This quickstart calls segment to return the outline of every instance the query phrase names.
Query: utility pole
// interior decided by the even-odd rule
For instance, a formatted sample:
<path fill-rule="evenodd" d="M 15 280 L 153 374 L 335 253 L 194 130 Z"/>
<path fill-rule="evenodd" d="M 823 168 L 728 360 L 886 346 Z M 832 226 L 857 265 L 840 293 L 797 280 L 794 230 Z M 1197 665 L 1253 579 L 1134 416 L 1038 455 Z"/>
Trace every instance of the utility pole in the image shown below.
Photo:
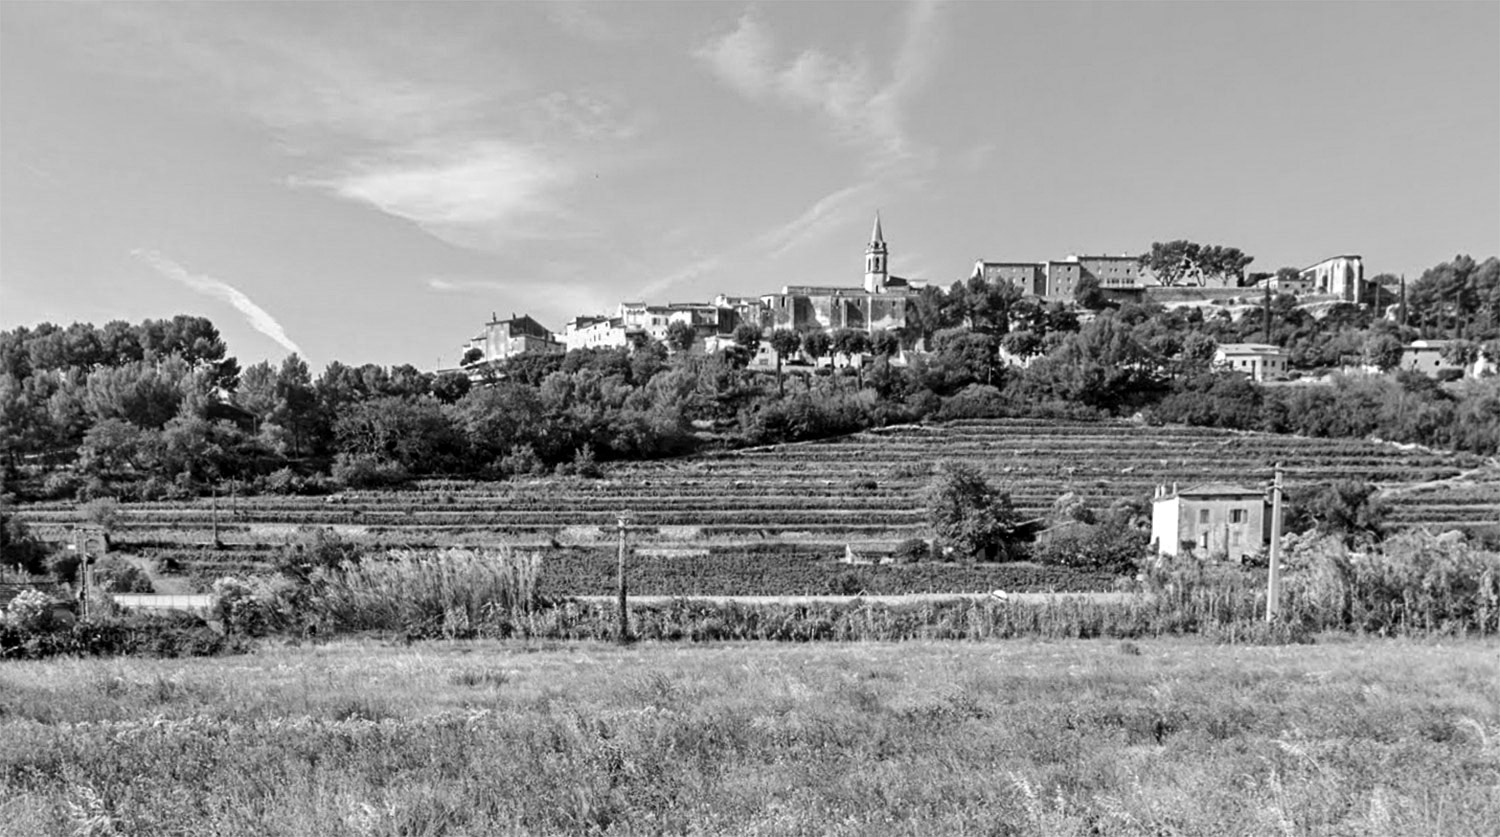
<path fill-rule="evenodd" d="M 1282 474 L 1281 463 L 1276 464 L 1274 477 L 1271 539 L 1269 556 L 1266 621 L 1273 622 L 1280 616 L 1280 545 L 1282 529 Z"/>
<path fill-rule="evenodd" d="M 623 511 L 617 515 L 618 535 L 617 595 L 617 627 L 616 638 L 618 643 L 625 644 L 631 641 L 629 628 L 628 613 L 626 566 L 627 549 L 627 535 L 629 523 L 629 515 Z"/>

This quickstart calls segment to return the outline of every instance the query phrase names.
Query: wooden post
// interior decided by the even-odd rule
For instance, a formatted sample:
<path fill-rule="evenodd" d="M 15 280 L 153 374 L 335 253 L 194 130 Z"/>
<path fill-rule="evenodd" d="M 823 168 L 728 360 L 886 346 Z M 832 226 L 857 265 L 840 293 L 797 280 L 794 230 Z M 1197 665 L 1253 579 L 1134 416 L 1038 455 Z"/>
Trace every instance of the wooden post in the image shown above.
<path fill-rule="evenodd" d="M 1266 621 L 1273 622 L 1280 616 L 1280 545 L 1282 526 L 1282 472 L 1280 462 L 1275 467 L 1275 476 L 1273 486 L 1273 514 L 1269 556 Z"/>
<path fill-rule="evenodd" d="M 213 544 L 216 548 L 220 544 L 217 505 L 217 483 L 211 484 L 211 506 L 212 534 Z"/>
<path fill-rule="evenodd" d="M 627 583 L 626 570 L 628 516 L 621 512 L 617 517 L 618 529 L 617 599 L 617 625 L 616 640 L 622 644 L 630 642 L 630 635 L 628 617 Z"/>

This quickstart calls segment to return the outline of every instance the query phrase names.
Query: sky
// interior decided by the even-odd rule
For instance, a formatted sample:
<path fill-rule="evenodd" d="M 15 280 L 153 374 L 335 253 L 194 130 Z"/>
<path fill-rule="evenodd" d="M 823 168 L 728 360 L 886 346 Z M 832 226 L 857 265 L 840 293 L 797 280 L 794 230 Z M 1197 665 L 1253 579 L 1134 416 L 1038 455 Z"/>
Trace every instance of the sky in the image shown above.
<path fill-rule="evenodd" d="M 1500 252 L 1500 2 L 1022 3 L 120 3 L 0 2 L 0 327 L 198 314 L 212 318 L 243 365 L 298 352 L 317 370 L 331 361 L 449 367 L 491 315 L 530 314 L 555 330 L 573 316 L 612 311 L 624 299 L 662 303 L 777 292 L 784 284 L 860 284 L 872 217 L 880 211 L 894 274 L 947 285 L 967 276 L 976 260 L 1039 261 L 1075 254 L 1138 253 L 1175 238 L 1239 247 L 1256 258 L 1251 271 L 1307 265 L 1334 254 L 1362 253 L 1367 274 L 1420 272 L 1461 252 L 1481 259 Z"/>

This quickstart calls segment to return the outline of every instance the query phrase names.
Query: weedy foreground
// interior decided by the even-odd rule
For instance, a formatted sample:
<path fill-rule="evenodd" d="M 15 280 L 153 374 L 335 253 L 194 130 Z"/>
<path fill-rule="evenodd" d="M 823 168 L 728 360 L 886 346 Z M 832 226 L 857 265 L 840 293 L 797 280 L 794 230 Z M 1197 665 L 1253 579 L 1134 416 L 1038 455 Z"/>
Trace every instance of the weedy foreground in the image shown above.
<path fill-rule="evenodd" d="M 1500 815 L 1500 645 L 1490 640 L 1431 642 L 1329 638 L 1319 645 L 1235 647 L 1194 640 L 695 645 L 462 642 L 265 647 L 251 655 L 210 659 L 61 659 L 0 665 L 0 834 L 434 835 L 543 834 L 973 834 L 1038 835 L 1492 834 Z"/>

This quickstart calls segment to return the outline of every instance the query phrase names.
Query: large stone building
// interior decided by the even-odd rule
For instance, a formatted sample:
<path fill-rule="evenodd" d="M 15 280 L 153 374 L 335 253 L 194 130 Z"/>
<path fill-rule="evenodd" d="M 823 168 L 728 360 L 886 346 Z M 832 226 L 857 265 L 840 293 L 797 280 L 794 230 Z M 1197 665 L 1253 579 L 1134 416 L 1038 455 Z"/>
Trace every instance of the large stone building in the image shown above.
<path fill-rule="evenodd" d="M 510 319 L 500 320 L 492 313 L 492 319 L 486 324 L 483 332 L 468 341 L 465 347 L 465 356 L 469 356 L 472 350 L 478 350 L 482 356 L 475 363 L 500 361 L 524 352 L 562 353 L 565 345 L 556 339 L 554 334 L 528 315 L 517 316 L 513 314 Z"/>
<path fill-rule="evenodd" d="M 972 277 L 977 277 L 992 285 L 1005 283 L 1016 287 L 1029 296 L 1043 297 L 1047 296 L 1047 263 L 1031 262 L 990 262 L 982 261 L 976 262 Z"/>
<path fill-rule="evenodd" d="M 788 329 L 795 331 L 853 329 L 872 333 L 881 330 L 894 330 L 905 326 L 909 297 L 926 283 L 890 275 L 889 267 L 889 249 L 877 214 L 865 256 L 865 274 L 863 286 L 857 287 L 811 285 L 787 285 L 781 292 L 762 296 L 763 312 L 762 327 L 767 330 Z"/>
<path fill-rule="evenodd" d="M 1153 283 L 1142 273 L 1137 257 L 1128 255 L 1114 256 L 1101 255 L 1087 256 L 1070 255 L 1066 259 L 1043 262 L 977 262 L 971 276 L 980 277 L 989 283 L 1005 282 L 1019 288 L 1025 295 L 1049 301 L 1071 301 L 1080 282 L 1086 277 L 1095 279 L 1106 294 L 1134 294 Z"/>
<path fill-rule="evenodd" d="M 1360 302 L 1365 296 L 1365 282 L 1362 257 L 1356 254 L 1346 254 L 1325 259 L 1300 271 L 1299 276 L 1310 288 L 1315 293 L 1331 295 L 1348 302 Z"/>
<path fill-rule="evenodd" d="M 1238 562 L 1248 555 L 1259 551 L 1269 543 L 1271 518 L 1263 491 L 1229 484 L 1203 484 L 1169 492 L 1164 485 L 1157 489 L 1152 508 L 1152 540 L 1159 555 L 1177 555 L 1184 551 L 1196 554 L 1201 558 L 1222 557 Z"/>

